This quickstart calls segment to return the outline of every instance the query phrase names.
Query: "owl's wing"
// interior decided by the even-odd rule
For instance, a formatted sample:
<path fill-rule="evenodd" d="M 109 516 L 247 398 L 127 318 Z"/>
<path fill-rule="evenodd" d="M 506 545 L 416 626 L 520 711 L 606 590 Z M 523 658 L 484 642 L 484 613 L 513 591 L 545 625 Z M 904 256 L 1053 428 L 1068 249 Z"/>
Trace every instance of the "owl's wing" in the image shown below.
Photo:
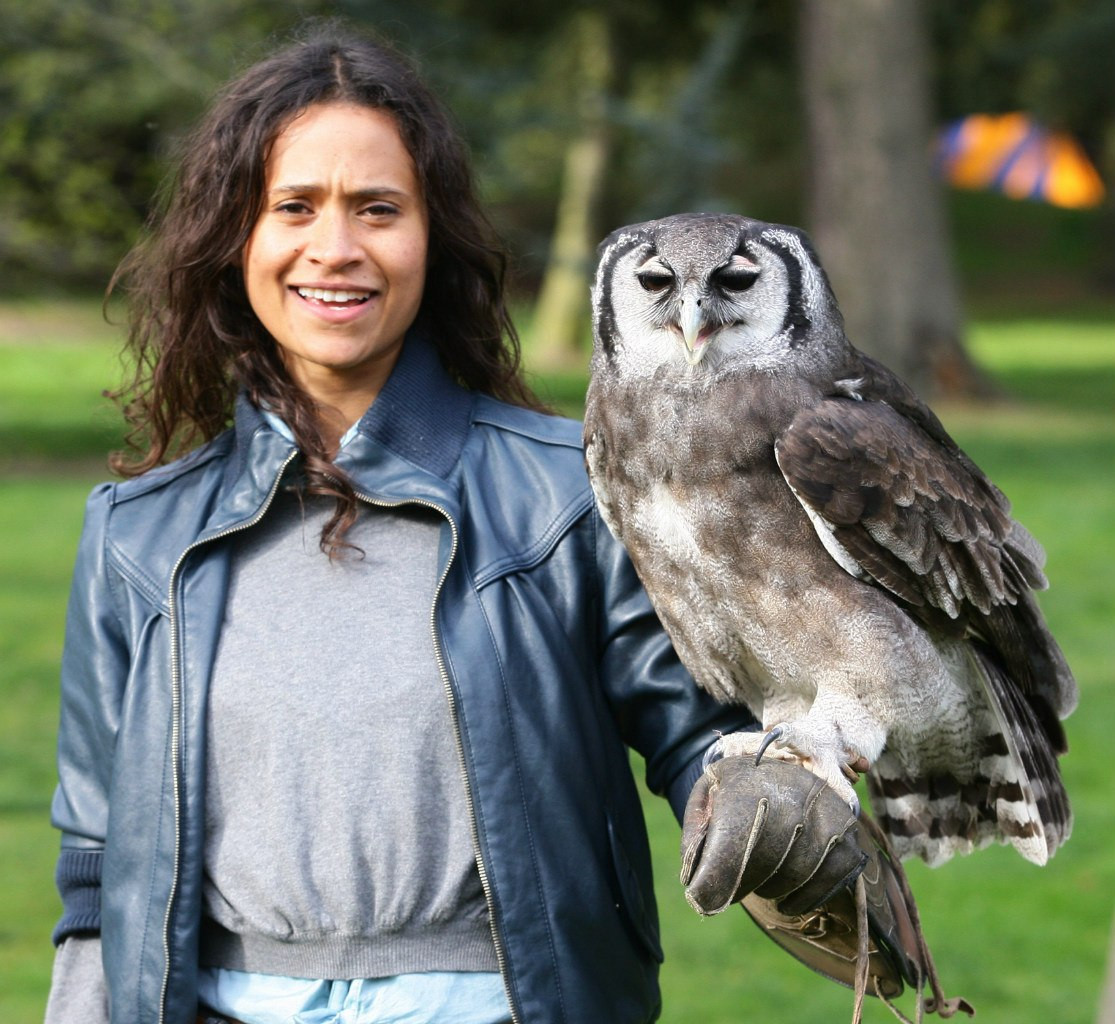
<path fill-rule="evenodd" d="M 778 467 L 807 513 L 826 548 L 849 572 L 883 586 L 922 618 L 942 627 L 942 612 L 961 629 L 974 617 L 987 616 L 996 605 L 1015 604 L 1021 595 L 1045 586 L 1041 550 L 1027 532 L 1011 518 L 1006 498 L 963 453 L 888 404 L 856 393 L 856 397 L 831 397 L 799 412 L 775 444 Z"/>

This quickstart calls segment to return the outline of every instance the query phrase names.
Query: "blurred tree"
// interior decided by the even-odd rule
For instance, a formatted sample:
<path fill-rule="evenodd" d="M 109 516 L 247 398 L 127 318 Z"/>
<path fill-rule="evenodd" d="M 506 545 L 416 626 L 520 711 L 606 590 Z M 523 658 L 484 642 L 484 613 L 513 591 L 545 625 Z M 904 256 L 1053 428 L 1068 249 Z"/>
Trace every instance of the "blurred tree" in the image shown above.
<path fill-rule="evenodd" d="M 732 146 L 741 144 L 739 109 L 752 110 L 744 97 L 752 93 L 753 70 L 733 75 L 746 64 L 754 70 L 759 60 L 745 59 L 742 44 L 748 29 L 762 24 L 754 4 L 738 0 L 712 12 L 692 26 L 701 46 L 687 62 L 673 89 L 659 97 L 651 117 L 642 119 L 639 145 L 649 149 L 647 192 L 644 201 L 647 217 L 723 204 L 726 197 L 717 195 L 716 178 L 719 169 L 730 165 L 737 173 L 740 165 Z M 766 111 L 756 104 L 748 134 L 755 134 Z M 726 108 L 734 113 L 735 130 L 720 117 Z"/>
<path fill-rule="evenodd" d="M 572 89 L 579 111 L 577 132 L 566 150 L 548 263 L 534 311 L 534 321 L 537 325 L 534 361 L 539 366 L 582 365 L 589 304 L 589 284 L 596 244 L 600 237 L 599 213 L 608 167 L 612 133 L 608 112 L 616 76 L 615 35 L 605 10 L 590 7 L 575 13 L 566 29 L 570 39 L 569 47 L 577 57 Z"/>
<path fill-rule="evenodd" d="M 180 139 L 220 85 L 308 18 L 346 15 L 368 28 L 387 28 L 410 48 L 433 50 L 462 35 L 465 51 L 472 45 L 458 18 L 441 11 L 454 5 L 447 0 L 420 8 L 404 0 L 201 0 L 0 0 L 0 98 L 6 113 L 0 128 L 0 263 L 3 290 L 48 292 L 77 288 L 100 289 L 139 233 Z"/>
<path fill-rule="evenodd" d="M 167 153 L 221 80 L 284 18 L 295 19 L 293 2 L 252 0 L 230 6 L 216 0 L 147 0 L 103 0 L 95 8 L 68 0 L 4 1 L 0 13 L 5 27 L 0 48 L 0 98 L 6 113 L 0 132 L 0 261 L 5 288 L 49 290 L 104 283 L 108 273 L 135 238 L 166 165 Z"/>
<path fill-rule="evenodd" d="M 610 178 L 623 184 L 623 219 L 639 219 L 709 204 L 712 179 L 729 148 L 718 143 L 714 118 L 718 99 L 731 94 L 723 85 L 736 59 L 747 11 L 741 0 L 717 9 L 690 7 L 685 17 L 676 8 L 660 6 L 658 23 L 650 0 L 639 7 L 637 23 L 624 3 L 591 5 L 572 14 L 559 43 L 579 57 L 569 73 L 573 86 L 567 90 L 576 108 L 575 126 L 566 147 L 549 257 L 534 311 L 535 362 L 540 365 L 584 365 L 589 335 L 589 290 L 598 242 L 611 228 L 602 216 Z M 618 174 L 619 161 L 612 159 L 621 144 L 623 127 L 633 129 L 626 144 L 640 146 L 644 171 L 633 191 L 633 166 Z M 640 116 L 637 97 L 646 76 L 671 86 L 655 93 L 655 103 Z M 656 27 L 669 22 L 669 31 L 648 30 Z M 631 46 L 633 35 L 645 45 Z M 626 41 L 621 54 L 617 39 Z"/>
<path fill-rule="evenodd" d="M 933 178 L 930 160 L 931 127 L 927 33 L 919 0 L 841 0 L 803 0 L 801 7 L 801 67 L 810 145 L 807 219 L 811 233 L 830 276 L 854 343 L 886 362 L 922 394 L 980 391 L 985 384 L 962 348 L 959 294 L 954 276 L 941 188 Z"/>
<path fill-rule="evenodd" d="M 579 216 L 583 254 L 615 226 L 686 209 L 732 209 L 765 219 L 800 222 L 806 167 L 801 105 L 793 56 L 799 7 L 770 0 L 701 0 L 681 6 L 669 0 L 575 0 L 563 5 L 531 5 L 512 0 L 193 0 L 0 0 L 0 98 L 6 113 L 0 128 L 0 288 L 10 291 L 101 287 L 138 232 L 179 137 L 217 86 L 306 16 L 341 14 L 416 53 L 424 71 L 455 110 L 476 153 L 480 184 L 498 225 L 512 245 L 520 290 L 536 292 L 551 250 L 567 157 L 576 139 L 606 137 L 608 160 Z M 1000 106 L 1017 86 L 1040 112 L 1052 111 L 1086 140 L 1103 137 L 1102 124 L 1112 124 L 1111 80 L 1104 63 L 1114 43 L 1110 0 L 974 0 L 968 5 L 932 5 L 943 111 L 968 112 L 975 97 Z M 610 26 L 614 67 L 602 127 L 599 103 L 587 103 L 597 128 L 586 130 L 579 115 L 590 77 L 577 69 L 571 24 L 593 10 Z M 548 334 L 563 335 L 557 314 L 544 313 Z"/>

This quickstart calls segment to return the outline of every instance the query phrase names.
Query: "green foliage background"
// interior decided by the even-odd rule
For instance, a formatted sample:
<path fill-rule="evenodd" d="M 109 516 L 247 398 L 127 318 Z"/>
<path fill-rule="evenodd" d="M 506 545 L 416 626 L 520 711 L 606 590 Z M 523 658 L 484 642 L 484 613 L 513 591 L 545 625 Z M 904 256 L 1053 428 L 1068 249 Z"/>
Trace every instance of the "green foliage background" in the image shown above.
<path fill-rule="evenodd" d="M 565 148 L 578 127 L 577 66 L 569 28 L 579 6 L 600 7 L 622 45 L 608 115 L 616 139 L 600 224 L 612 227 L 684 208 L 737 209 L 766 220 L 799 223 L 801 194 L 807 174 L 795 58 L 796 4 L 777 0 L 704 0 L 680 5 L 670 0 L 607 0 L 601 4 L 536 5 L 497 0 L 287 0 L 0 0 L 0 294 L 100 288 L 137 235 L 183 135 L 217 87 L 308 18 L 338 16 L 395 41 L 418 58 L 423 70 L 455 112 L 474 151 L 485 194 L 515 252 L 522 288 L 532 287 L 546 258 Z M 972 0 L 963 4 L 926 4 L 932 30 L 939 120 L 982 110 L 1033 109 L 1051 123 L 1073 130 L 1110 171 L 1115 164 L 1115 77 L 1107 73 L 1115 41 L 1115 8 L 1106 0 Z M 717 51 L 728 34 L 734 41 L 726 59 Z"/>

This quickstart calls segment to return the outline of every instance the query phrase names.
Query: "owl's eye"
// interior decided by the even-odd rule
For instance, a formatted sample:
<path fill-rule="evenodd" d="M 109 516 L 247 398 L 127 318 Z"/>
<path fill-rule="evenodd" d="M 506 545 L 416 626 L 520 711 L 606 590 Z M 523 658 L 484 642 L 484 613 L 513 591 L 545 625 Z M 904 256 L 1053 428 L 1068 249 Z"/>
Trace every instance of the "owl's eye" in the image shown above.
<path fill-rule="evenodd" d="M 643 289 L 652 293 L 660 293 L 671 287 L 674 281 L 673 275 L 660 270 L 646 270 L 638 272 L 636 276 Z"/>
<path fill-rule="evenodd" d="M 732 292 L 742 292 L 748 290 L 759 277 L 759 268 L 753 265 L 745 266 L 730 264 L 716 271 L 712 276 L 712 283 L 718 288 Z"/>

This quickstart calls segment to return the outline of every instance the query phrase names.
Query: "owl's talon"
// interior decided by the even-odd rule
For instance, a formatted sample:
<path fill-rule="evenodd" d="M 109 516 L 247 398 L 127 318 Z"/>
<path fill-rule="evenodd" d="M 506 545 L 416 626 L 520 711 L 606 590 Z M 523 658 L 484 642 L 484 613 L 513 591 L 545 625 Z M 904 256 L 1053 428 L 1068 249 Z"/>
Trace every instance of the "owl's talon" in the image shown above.
<path fill-rule="evenodd" d="M 779 725 L 769 730 L 763 739 L 756 753 L 754 762 L 755 766 L 759 765 L 766 750 L 771 744 L 782 738 L 784 734 L 783 726 Z"/>
<path fill-rule="evenodd" d="M 854 817 L 859 818 L 861 813 L 861 805 L 858 795 L 853 787 L 853 782 L 846 777 L 836 766 L 830 764 L 827 770 L 818 764 L 814 768 L 815 773 L 845 801 Z"/>

